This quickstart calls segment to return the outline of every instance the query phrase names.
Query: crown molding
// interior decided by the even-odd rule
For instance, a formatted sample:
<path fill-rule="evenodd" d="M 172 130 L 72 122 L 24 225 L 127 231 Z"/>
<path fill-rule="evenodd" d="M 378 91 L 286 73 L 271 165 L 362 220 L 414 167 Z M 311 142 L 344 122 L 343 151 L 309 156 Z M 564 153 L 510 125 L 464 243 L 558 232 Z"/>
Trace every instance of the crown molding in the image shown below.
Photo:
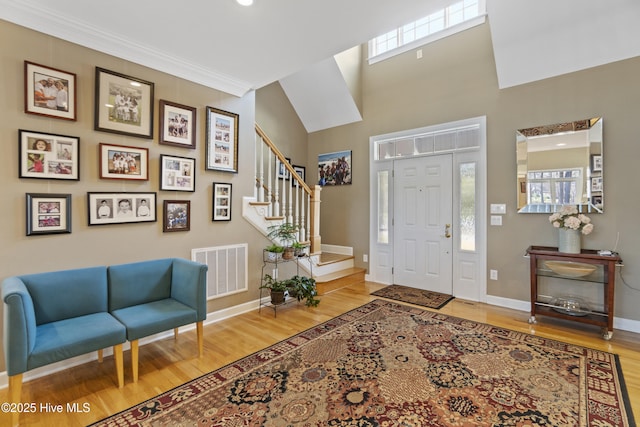
<path fill-rule="evenodd" d="M 0 18 L 18 25 L 126 60 L 233 95 L 239 97 L 254 89 L 249 82 L 239 80 L 232 77 L 187 61 L 166 54 L 158 50 L 141 45 L 131 40 L 124 39 L 117 35 L 92 28 L 81 22 L 71 20 L 59 14 L 53 9 L 46 9 L 27 0 L 18 2 L 6 0 L 0 0 Z"/>

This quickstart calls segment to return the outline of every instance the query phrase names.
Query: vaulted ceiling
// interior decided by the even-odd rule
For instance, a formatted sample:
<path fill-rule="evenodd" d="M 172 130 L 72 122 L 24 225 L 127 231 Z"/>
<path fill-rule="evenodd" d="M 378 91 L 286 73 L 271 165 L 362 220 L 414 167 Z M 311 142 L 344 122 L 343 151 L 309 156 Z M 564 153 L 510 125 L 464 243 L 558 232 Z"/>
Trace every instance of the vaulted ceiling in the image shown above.
<path fill-rule="evenodd" d="M 0 0 L 0 18 L 26 27 L 238 96 L 312 68 L 341 52 L 365 42 L 373 37 L 442 8 L 449 0 L 256 0 L 252 7 L 239 6 L 234 0 L 192 0 L 185 2 L 158 0 L 113 0 L 101 2 L 86 0 Z M 640 55 L 640 2 L 636 0 L 618 0 L 607 2 L 599 0 L 486 0 L 499 84 L 501 88 L 517 85 Z M 336 125 L 331 119 L 311 117 L 304 119 L 307 129 L 316 130 Z M 318 118 L 321 125 L 313 123 Z"/>

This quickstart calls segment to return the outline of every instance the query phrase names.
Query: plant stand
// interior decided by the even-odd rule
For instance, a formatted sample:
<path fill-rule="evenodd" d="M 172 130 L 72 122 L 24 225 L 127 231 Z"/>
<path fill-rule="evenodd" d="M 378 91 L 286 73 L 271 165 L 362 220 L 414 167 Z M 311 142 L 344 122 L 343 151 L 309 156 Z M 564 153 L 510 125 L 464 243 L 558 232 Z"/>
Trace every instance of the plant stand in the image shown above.
<path fill-rule="evenodd" d="M 274 312 L 274 317 L 277 317 L 277 308 L 286 305 L 293 301 L 297 301 L 297 299 L 286 294 L 284 302 L 277 304 L 273 304 L 269 301 L 267 302 L 263 302 L 263 298 L 269 295 L 269 290 L 261 288 L 264 283 L 265 269 L 268 266 L 272 266 L 277 277 L 278 265 L 285 263 L 295 262 L 296 271 L 296 275 L 299 275 L 300 267 L 300 259 L 309 259 L 310 273 L 311 277 L 313 277 L 313 265 L 308 254 L 304 254 L 303 256 L 296 256 L 290 259 L 286 259 L 278 257 L 274 259 L 269 256 L 267 251 L 263 249 L 263 263 L 261 275 L 260 302 L 259 313 L 263 306 L 272 308 Z M 265 290 L 266 295 L 262 294 Z"/>

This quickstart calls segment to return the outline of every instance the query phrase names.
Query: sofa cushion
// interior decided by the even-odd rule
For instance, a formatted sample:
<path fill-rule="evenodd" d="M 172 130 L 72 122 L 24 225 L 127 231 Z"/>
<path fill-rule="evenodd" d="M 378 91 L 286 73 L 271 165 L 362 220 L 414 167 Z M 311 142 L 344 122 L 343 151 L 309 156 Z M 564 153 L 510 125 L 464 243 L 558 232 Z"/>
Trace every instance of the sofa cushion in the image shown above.
<path fill-rule="evenodd" d="M 122 343 L 126 341 L 126 328 L 112 316 L 106 312 L 86 315 L 45 324 L 38 326 L 36 332 L 37 337 L 35 346 L 28 360 L 28 369 L 31 369 Z"/>
<path fill-rule="evenodd" d="M 176 327 L 196 322 L 197 320 L 197 314 L 195 310 L 173 299 L 170 298 L 162 300 L 125 308 L 113 311 L 112 315 L 125 325 L 127 330 L 127 339 L 130 341 L 172 329 Z"/>
<path fill-rule="evenodd" d="M 170 297 L 171 291 L 172 259 L 160 259 L 112 266 L 108 267 L 109 293 L 109 312 L 123 308 L 165 299 Z"/>
<path fill-rule="evenodd" d="M 24 275 L 18 277 L 25 283 L 33 302 L 36 324 L 40 325 L 94 313 L 107 312 L 107 267 L 93 267 L 89 268 Z"/>

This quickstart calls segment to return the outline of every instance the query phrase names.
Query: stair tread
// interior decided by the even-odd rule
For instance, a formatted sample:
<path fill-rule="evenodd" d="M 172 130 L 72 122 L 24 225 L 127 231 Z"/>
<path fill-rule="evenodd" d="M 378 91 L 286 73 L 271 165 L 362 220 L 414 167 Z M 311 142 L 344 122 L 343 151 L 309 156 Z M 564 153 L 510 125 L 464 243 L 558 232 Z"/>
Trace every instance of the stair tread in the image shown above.
<path fill-rule="evenodd" d="M 355 274 L 360 274 L 366 271 L 364 268 L 356 267 L 349 268 L 330 273 L 323 275 L 315 277 L 317 283 L 326 282 L 338 279 L 339 278 L 346 277 Z"/>

